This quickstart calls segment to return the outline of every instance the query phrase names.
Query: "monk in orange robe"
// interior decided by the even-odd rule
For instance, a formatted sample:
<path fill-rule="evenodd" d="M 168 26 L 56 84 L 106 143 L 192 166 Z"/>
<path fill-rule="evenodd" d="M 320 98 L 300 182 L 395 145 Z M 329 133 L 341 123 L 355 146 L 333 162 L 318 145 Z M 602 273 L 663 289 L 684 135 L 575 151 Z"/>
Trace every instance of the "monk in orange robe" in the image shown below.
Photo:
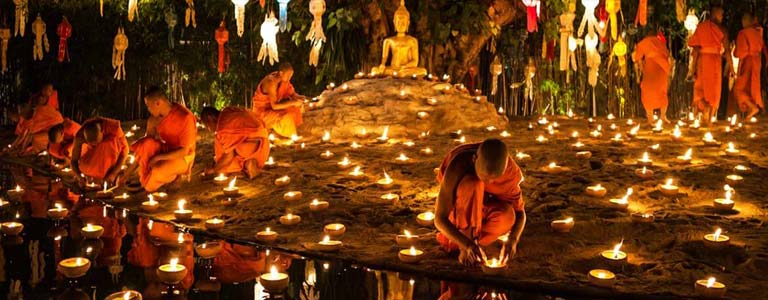
<path fill-rule="evenodd" d="M 768 57 L 768 51 L 763 40 L 763 31 L 756 19 L 751 13 L 746 13 L 742 19 L 742 24 L 744 28 L 738 34 L 734 51 L 734 55 L 739 59 L 739 63 L 737 77 L 733 88 L 733 92 L 738 104 L 740 111 L 747 113 L 748 119 L 754 116 L 765 108 L 762 97 L 760 82 L 762 64 L 761 59 L 761 53 Z"/>
<path fill-rule="evenodd" d="M 151 88 L 144 97 L 144 101 L 151 116 L 147 122 L 146 136 L 138 140 L 131 145 L 131 149 L 134 153 L 137 164 L 132 164 L 127 173 L 131 174 L 137 167 L 140 181 L 145 190 L 149 192 L 155 191 L 164 185 L 175 181 L 183 175 L 189 175 L 194 161 L 197 130 L 195 116 L 186 108 L 180 104 L 172 103 L 159 88 Z"/>
<path fill-rule="evenodd" d="M 135 235 L 130 249 L 127 254 L 129 263 L 138 267 L 144 268 L 146 277 L 148 281 L 155 281 L 155 274 L 157 266 L 169 263 L 170 257 L 179 258 L 178 264 L 183 265 L 189 270 L 180 284 L 182 288 L 189 289 L 194 282 L 194 257 L 193 238 L 191 234 L 181 234 L 181 239 L 179 239 L 179 234 L 173 225 L 168 223 L 154 222 L 145 218 L 141 217 L 137 225 Z"/>
<path fill-rule="evenodd" d="M 34 100 L 39 97 L 43 97 L 46 104 L 50 106 L 56 110 L 60 109 L 58 97 L 58 93 L 51 83 L 47 83 L 42 86 L 40 91 L 36 93 L 31 97 L 29 102 L 30 104 L 34 103 Z"/>
<path fill-rule="evenodd" d="M 267 128 L 284 137 L 290 137 L 297 133 L 297 127 L 302 124 L 302 107 L 305 97 L 296 93 L 290 80 L 293 75 L 293 69 L 290 64 L 284 63 L 280 65 L 279 71 L 269 74 L 260 82 L 252 99 L 252 103 L 253 111 L 257 113 L 264 122 Z"/>
<path fill-rule="evenodd" d="M 76 134 L 74 142 L 71 160 L 72 169 L 77 174 L 83 174 L 94 179 L 114 183 L 122 170 L 122 166 L 128 156 L 128 143 L 118 120 L 100 117 L 96 117 L 83 123 L 81 128 Z M 78 179 L 84 181 L 84 178 L 77 176 Z"/>
<path fill-rule="evenodd" d="M 49 139 L 48 151 L 51 156 L 58 159 L 64 160 L 69 163 L 76 134 L 82 126 L 80 124 L 68 118 L 65 118 L 63 123 L 51 127 L 48 132 L 48 141 Z"/>
<path fill-rule="evenodd" d="M 703 124 L 709 125 L 712 117 L 716 116 L 720 104 L 722 79 L 723 79 L 722 62 L 726 49 L 730 49 L 727 33 L 722 27 L 723 9 L 716 6 L 711 9 L 711 19 L 699 23 L 697 29 L 688 41 L 688 46 L 692 48 L 692 66 L 689 70 L 688 78 L 695 78 L 693 98 L 693 106 L 704 116 Z M 731 77 L 734 73 L 731 59 L 726 58 L 727 71 Z"/>
<path fill-rule="evenodd" d="M 233 107 L 228 107 L 220 111 L 212 107 L 205 107 L 201 113 L 201 119 L 208 129 L 215 133 L 214 147 L 215 153 L 215 166 L 205 172 L 209 174 L 245 172 L 251 179 L 259 174 L 269 156 L 270 150 L 268 132 L 260 118 L 254 113 L 241 108 Z"/>
<path fill-rule="evenodd" d="M 63 122 L 64 118 L 59 111 L 46 104 L 46 99 L 38 95 L 35 101 L 35 106 L 29 107 L 23 110 L 16 127 L 15 132 L 17 136 L 16 140 L 11 145 L 11 151 L 17 151 L 23 154 L 34 154 L 42 151 L 46 149 L 48 144 L 48 130 L 52 127 Z"/>
<path fill-rule="evenodd" d="M 508 232 L 507 248 L 510 256 L 516 254 L 518 242 L 525 226 L 526 218 L 520 185 L 523 179 L 522 172 L 509 155 L 505 144 L 497 139 L 489 139 L 479 144 L 467 144 L 456 147 L 445 158 L 439 169 L 437 180 L 440 184 L 440 190 L 436 204 L 435 225 L 438 230 L 437 240 L 446 251 L 460 250 L 459 261 L 466 265 L 471 265 L 480 261 L 480 246 L 488 246 Z"/>
<path fill-rule="evenodd" d="M 664 42 L 658 38 L 657 32 L 653 30 L 649 30 L 645 38 L 638 43 L 632 57 L 641 76 L 637 76 L 638 80 L 642 77 L 640 84 L 641 92 L 641 101 L 645 110 L 649 124 L 654 122 L 653 116 L 654 110 L 659 109 L 661 118 L 665 122 L 670 123 L 666 115 L 668 104 L 668 97 L 669 75 L 671 67 L 669 59 L 669 53 Z"/>

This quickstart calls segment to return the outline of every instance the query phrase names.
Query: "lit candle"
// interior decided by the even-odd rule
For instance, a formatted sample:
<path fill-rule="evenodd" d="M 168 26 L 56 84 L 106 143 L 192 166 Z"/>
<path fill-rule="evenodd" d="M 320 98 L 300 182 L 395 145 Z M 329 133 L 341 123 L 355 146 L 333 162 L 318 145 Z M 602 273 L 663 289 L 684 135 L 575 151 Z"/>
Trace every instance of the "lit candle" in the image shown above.
<path fill-rule="evenodd" d="M 642 179 L 648 179 L 653 177 L 654 176 L 654 172 L 652 170 L 648 170 L 647 167 L 643 166 L 642 169 L 637 169 L 635 170 L 635 174 Z"/>
<path fill-rule="evenodd" d="M 648 152 L 644 152 L 642 158 L 638 159 L 637 162 L 638 165 L 643 167 L 652 166 L 653 162 L 653 160 L 649 158 Z"/>
<path fill-rule="evenodd" d="M 706 132 L 702 140 L 703 141 L 705 145 L 719 145 L 719 142 L 713 138 L 713 136 L 711 132 Z"/>
<path fill-rule="evenodd" d="M 397 162 L 404 163 L 406 163 L 410 161 L 410 158 L 405 155 L 406 154 L 400 153 L 398 157 L 394 160 Z"/>
<path fill-rule="evenodd" d="M 186 209 L 185 210 L 185 206 L 187 202 L 185 199 L 180 199 L 177 203 L 178 209 L 174 211 L 174 215 L 176 219 L 177 220 L 182 222 L 191 220 L 193 215 L 193 214 L 192 210 Z"/>
<path fill-rule="evenodd" d="M 153 192 L 155 193 L 151 193 L 151 195 L 159 200 L 163 200 L 167 199 L 168 195 L 167 193 L 163 192 Z"/>
<path fill-rule="evenodd" d="M 438 104 L 438 101 L 434 98 L 431 97 L 426 99 L 426 103 L 429 105 L 434 106 Z"/>
<path fill-rule="evenodd" d="M 410 140 L 407 140 L 402 143 L 402 144 L 407 147 L 412 147 L 416 144 L 414 142 Z"/>
<path fill-rule="evenodd" d="M 72 257 L 60 261 L 57 267 L 57 271 L 63 275 L 68 278 L 77 278 L 81 277 L 86 274 L 89 269 L 91 265 L 90 260 L 86 258 L 82 257 Z"/>
<path fill-rule="evenodd" d="M 680 156 L 677 157 L 677 161 L 680 163 L 684 164 L 688 164 L 691 162 L 692 158 L 692 148 L 689 148 L 685 153 L 684 155 Z"/>
<path fill-rule="evenodd" d="M 573 113 L 572 109 L 568 109 L 567 114 L 566 114 L 568 118 L 572 118 L 574 117 L 574 113 Z"/>
<path fill-rule="evenodd" d="M 208 230 L 213 231 L 217 231 L 221 230 L 224 226 L 225 225 L 225 221 L 216 217 L 206 220 L 205 224 L 205 228 Z"/>
<path fill-rule="evenodd" d="M 506 258 L 493 258 L 489 260 L 485 259 L 481 267 L 483 272 L 484 273 L 490 275 L 498 275 L 502 273 L 507 267 L 506 262 Z"/>
<path fill-rule="evenodd" d="M 319 242 L 318 242 L 316 246 L 318 251 L 336 251 L 340 249 L 342 245 L 342 242 L 340 241 L 335 240 L 331 240 L 329 236 L 327 235 Z"/>
<path fill-rule="evenodd" d="M 258 232 L 256 236 L 257 240 L 264 242 L 270 243 L 275 241 L 278 237 L 278 233 L 273 231 L 268 227 L 263 231 Z"/>
<path fill-rule="evenodd" d="M 420 111 L 418 112 L 417 113 L 417 118 L 420 119 L 427 119 L 425 118 L 429 117 L 429 113 L 424 111 Z"/>
<path fill-rule="evenodd" d="M 618 133 L 612 138 L 611 139 L 611 143 L 615 145 L 619 145 L 623 144 L 623 140 L 621 135 L 622 134 Z"/>
<path fill-rule="evenodd" d="M 323 230 L 325 234 L 326 234 L 332 238 L 339 238 L 343 236 L 346 231 L 346 229 L 345 225 L 338 223 L 334 223 L 326 225 L 325 225 Z"/>
<path fill-rule="evenodd" d="M 511 136 L 511 134 L 509 133 L 505 130 L 506 131 L 502 131 L 499 135 L 501 136 L 499 137 L 506 138 Z"/>
<path fill-rule="evenodd" d="M 548 139 L 542 135 L 540 135 L 535 139 L 536 143 L 540 144 L 544 144 L 548 142 Z"/>
<path fill-rule="evenodd" d="M 473 100 L 477 103 L 480 103 L 482 101 L 482 97 L 480 96 L 475 96 Z"/>
<path fill-rule="evenodd" d="M 95 225 L 88 223 L 86 226 L 81 228 L 81 235 L 87 239 L 98 239 L 103 235 L 104 229 L 103 227 L 99 225 Z"/>
<path fill-rule="evenodd" d="M 321 153 L 321 155 L 320 155 L 322 158 L 327 160 L 332 158 L 334 155 L 334 153 L 333 153 L 328 150 L 324 151 L 326 152 Z"/>
<path fill-rule="evenodd" d="M 611 287 L 614 285 L 616 277 L 614 273 L 610 271 L 602 269 L 594 269 L 589 271 L 588 275 L 588 279 L 590 283 L 596 286 L 603 287 Z"/>
<path fill-rule="evenodd" d="M 433 212 L 429 211 L 428 212 L 424 212 L 417 215 L 417 223 L 421 226 L 425 227 L 429 227 L 433 226 L 433 224 L 435 216 Z"/>
<path fill-rule="evenodd" d="M 429 156 L 433 154 L 433 150 L 429 147 L 426 147 L 419 150 L 422 155 Z"/>
<path fill-rule="evenodd" d="M 655 218 L 653 214 L 647 213 L 634 213 L 630 216 L 634 222 L 643 223 L 651 223 L 653 222 Z"/>
<path fill-rule="evenodd" d="M 721 228 L 717 228 L 714 233 L 710 234 L 705 234 L 704 239 L 705 244 L 711 247 L 716 248 L 722 247 L 729 244 L 731 239 L 727 236 L 722 234 L 722 230 Z"/>
<path fill-rule="evenodd" d="M 294 201 L 299 200 L 303 197 L 303 193 L 300 191 L 288 191 L 290 192 L 286 192 L 283 196 L 283 199 L 287 201 Z"/>
<path fill-rule="evenodd" d="M 362 147 L 361 145 L 354 141 L 350 144 L 350 148 L 352 148 L 352 150 L 356 150 Z"/>
<path fill-rule="evenodd" d="M 740 152 L 740 150 L 736 149 L 733 143 L 731 142 L 728 143 L 728 147 L 725 151 L 725 154 L 728 156 L 738 156 Z"/>
<path fill-rule="evenodd" d="M 442 79 L 445 82 L 449 82 L 450 80 L 450 75 L 446 74 L 443 74 Z"/>
<path fill-rule="evenodd" d="M 329 206 L 329 202 L 325 201 L 321 201 L 317 199 L 313 199 L 310 203 L 309 206 L 311 211 L 321 211 L 327 209 Z"/>
<path fill-rule="evenodd" d="M 733 174 L 731 174 L 726 176 L 725 180 L 729 185 L 736 186 L 740 184 L 743 180 L 743 177 L 739 175 Z"/>
<path fill-rule="evenodd" d="M 611 126 L 610 124 L 609 128 L 611 131 L 615 131 L 619 129 L 617 125 L 615 123 L 611 123 Z"/>
<path fill-rule="evenodd" d="M 591 151 L 580 151 L 576 152 L 576 158 L 584 160 L 588 159 L 592 157 L 592 155 Z"/>
<path fill-rule="evenodd" d="M 137 125 L 136 124 L 132 125 L 132 126 L 130 130 L 132 131 L 136 131 L 140 129 L 141 128 Z"/>
<path fill-rule="evenodd" d="M 665 183 L 660 186 L 660 190 L 662 194 L 666 196 L 671 197 L 677 196 L 679 190 L 678 186 L 674 185 L 673 184 L 673 180 L 674 179 L 668 178 Z"/>
<path fill-rule="evenodd" d="M 156 210 L 158 208 L 159 204 L 158 202 L 154 200 L 154 196 L 152 194 L 148 195 L 148 201 L 146 201 L 142 202 L 141 206 L 142 210 L 146 211 L 147 212 L 152 212 Z"/>
<path fill-rule="evenodd" d="M 349 88 L 348 84 L 347 83 L 343 83 L 340 87 L 342 92 L 344 92 L 348 90 Z"/>
<path fill-rule="evenodd" d="M 591 131 L 590 134 L 591 137 L 596 138 L 601 137 L 602 135 L 601 131 L 599 130 L 599 126 L 598 124 L 598 129 Z"/>
<path fill-rule="evenodd" d="M 398 254 L 398 257 L 402 262 L 407 263 L 418 263 L 421 259 L 424 253 L 422 250 L 419 250 L 412 246 L 408 249 L 400 250 Z"/>
<path fill-rule="evenodd" d="M 138 300 L 142 299 L 142 297 L 140 293 L 136 291 L 130 290 L 126 290 L 128 291 L 122 291 L 113 293 L 109 295 L 104 299 L 106 300 Z"/>
<path fill-rule="evenodd" d="M 663 126 L 662 128 L 663 123 L 662 120 L 658 120 L 655 124 L 655 125 L 652 130 L 652 132 L 656 133 L 660 133 L 663 132 Z"/>
<path fill-rule="evenodd" d="M 457 139 L 454 140 L 454 143 L 457 144 L 462 144 L 466 142 L 466 137 L 462 135 L 463 136 L 461 136 Z"/>
<path fill-rule="evenodd" d="M 285 186 L 289 184 L 291 182 L 291 178 L 289 176 L 285 175 L 284 176 L 277 178 L 274 182 L 275 185 L 279 187 Z"/>
<path fill-rule="evenodd" d="M 23 230 L 24 227 L 22 223 L 10 221 L 11 222 L 6 222 L 0 223 L 0 231 L 3 235 L 10 236 L 16 236 L 20 234 Z"/>
<path fill-rule="evenodd" d="M 749 167 L 742 165 L 738 165 L 734 167 L 734 171 L 736 172 L 743 173 L 751 173 L 752 169 Z"/>
<path fill-rule="evenodd" d="M 181 264 L 178 264 L 178 258 L 173 258 L 169 260 L 169 264 L 166 264 L 159 266 L 156 273 L 157 273 L 159 281 L 168 284 L 175 284 L 180 282 L 187 274 L 187 270 L 185 266 Z"/>
<path fill-rule="evenodd" d="M 346 155 L 341 161 L 337 163 L 338 167 L 341 169 L 346 169 L 350 167 L 351 165 L 351 163 L 348 157 Z"/>
<path fill-rule="evenodd" d="M 331 137 L 330 132 L 326 130 L 321 138 L 322 142 L 327 143 L 331 141 Z"/>
<path fill-rule="evenodd" d="M 545 125 L 549 123 L 549 122 L 546 117 L 542 117 L 537 120 L 537 123 L 541 125 Z"/>
<path fill-rule="evenodd" d="M 679 126 L 676 125 L 673 131 L 672 135 L 673 139 L 678 140 L 681 138 L 681 134 L 682 134 L 680 129 Z"/>
<path fill-rule="evenodd" d="M 584 147 L 584 145 L 581 141 L 577 141 L 577 142 L 571 145 L 573 149 L 577 149 L 576 150 L 580 149 Z"/>
<path fill-rule="evenodd" d="M 531 157 L 530 155 L 523 152 L 518 152 L 515 154 L 515 158 L 519 161 L 522 161 L 528 159 L 532 158 Z"/>
<path fill-rule="evenodd" d="M 689 125 L 689 128 L 694 129 L 699 129 L 700 127 L 700 121 L 699 119 L 695 119 L 691 125 Z"/>
<path fill-rule="evenodd" d="M 130 195 L 124 192 L 123 194 L 116 196 L 113 198 L 114 202 L 118 203 L 122 203 L 128 201 L 126 200 L 130 199 Z"/>
<path fill-rule="evenodd" d="M 593 186 L 588 186 L 586 189 L 586 194 L 593 197 L 602 197 L 607 193 L 607 189 L 606 189 L 600 185 L 602 184 L 598 184 Z"/>
<path fill-rule="evenodd" d="M 355 134 L 356 137 L 361 138 L 366 138 L 368 137 L 368 133 L 366 129 L 367 128 L 361 128 L 361 130 Z"/>
<path fill-rule="evenodd" d="M 628 188 L 626 193 L 622 198 L 616 199 L 611 199 L 610 198 L 609 203 L 615 207 L 620 210 L 627 210 L 628 206 L 629 206 L 628 199 L 633 193 L 633 189 L 632 188 Z"/>
<path fill-rule="evenodd" d="M 612 250 L 608 250 L 601 252 L 601 256 L 603 259 L 607 259 L 608 261 L 612 263 L 619 262 L 625 262 L 627 258 L 627 254 L 619 249 L 623 246 L 623 241 L 617 244 L 616 244 Z"/>
<path fill-rule="evenodd" d="M 575 223 L 573 218 L 569 216 L 569 218 L 557 220 L 553 220 L 550 225 L 552 229 L 556 232 L 564 233 L 568 233 L 574 227 Z"/>
<path fill-rule="evenodd" d="M 130 138 L 134 136 L 134 133 L 132 131 L 128 131 L 130 132 L 125 133 L 125 137 L 127 138 Z"/>
<path fill-rule="evenodd" d="M 750 133 L 748 137 L 748 138 L 752 139 L 756 139 L 757 138 L 757 134 L 755 133 Z"/>
<path fill-rule="evenodd" d="M 564 172 L 569 171 L 569 168 L 557 165 L 555 162 L 550 162 L 548 165 L 543 167 L 542 170 L 546 173 L 554 174 L 558 174 Z"/>
<path fill-rule="evenodd" d="M 419 235 L 412 235 L 410 231 L 408 230 L 404 230 L 403 233 L 404 234 L 396 235 L 395 240 L 396 240 L 396 244 L 401 247 L 409 247 L 414 246 L 418 243 L 419 239 Z"/>
<path fill-rule="evenodd" d="M 353 171 L 352 171 L 347 174 L 353 179 L 364 179 L 365 177 L 365 173 L 361 171 L 361 167 L 360 166 L 356 166 Z"/>
<path fill-rule="evenodd" d="M 56 220 L 59 220 L 65 218 L 68 214 L 68 209 L 63 207 L 61 203 L 55 203 L 55 208 L 49 209 L 47 214 L 49 218 Z"/>
<path fill-rule="evenodd" d="M 289 282 L 289 277 L 287 274 L 278 272 L 276 265 L 271 265 L 270 272 L 263 274 L 259 277 L 259 283 L 263 286 L 266 291 L 273 293 L 281 292 L 285 290 L 288 286 Z"/>
<path fill-rule="evenodd" d="M 87 182 L 85 189 L 89 191 L 95 191 L 99 189 L 99 185 L 94 182 L 89 182 L 88 184 Z"/>
<path fill-rule="evenodd" d="M 391 193 L 387 193 L 379 197 L 386 203 L 393 203 L 399 200 L 399 195 L 397 194 Z"/>
<path fill-rule="evenodd" d="M 660 149 L 660 144 L 655 144 L 648 147 L 648 149 L 652 152 L 659 152 L 661 148 Z"/>
<path fill-rule="evenodd" d="M 426 132 L 421 132 L 419 135 L 419 139 L 423 139 L 427 138 L 430 134 L 430 132 L 428 131 Z"/>
<path fill-rule="evenodd" d="M 270 168 L 276 166 L 276 164 L 272 156 L 269 156 L 267 160 L 264 165 L 266 168 Z"/>
<path fill-rule="evenodd" d="M 61 169 L 61 172 L 64 173 L 69 173 L 71 172 L 71 168 L 67 167 L 65 167 Z"/>
<path fill-rule="evenodd" d="M 627 135 L 633 138 L 636 137 L 639 131 L 640 127 L 640 125 L 637 125 L 633 127 L 628 131 Z"/>
<path fill-rule="evenodd" d="M 713 205 L 716 210 L 723 211 L 731 211 L 736 203 L 730 198 L 732 197 L 732 193 L 735 192 L 730 186 L 726 184 L 724 187 L 725 193 L 725 198 L 719 198 L 714 200 Z"/>
<path fill-rule="evenodd" d="M 334 82 L 330 82 L 327 86 L 328 89 L 330 90 L 334 89 L 336 85 L 335 84 Z"/>
<path fill-rule="evenodd" d="M 727 289 L 725 284 L 716 281 L 715 277 L 709 277 L 711 278 L 697 280 L 695 284 L 695 291 L 697 295 L 705 298 L 712 299 L 716 299 L 723 298 L 725 294 Z"/>
<path fill-rule="evenodd" d="M 356 79 L 364 78 L 365 77 L 365 73 L 361 71 L 361 72 L 356 73 L 354 76 L 355 80 Z"/>
<path fill-rule="evenodd" d="M 377 182 L 378 186 L 382 188 L 386 189 L 390 188 L 393 184 L 394 180 L 390 177 L 386 171 L 384 171 L 384 178 L 379 179 Z"/>
<path fill-rule="evenodd" d="M 615 118 L 615 116 L 611 113 L 610 112 L 607 116 L 607 120 L 614 120 Z"/>
<path fill-rule="evenodd" d="M 377 141 L 380 143 L 384 143 L 388 141 L 389 140 L 388 135 L 389 126 L 385 126 L 381 136 L 377 138 Z"/>
<path fill-rule="evenodd" d="M 284 215 L 279 218 L 280 223 L 284 225 L 288 225 L 288 226 L 297 224 L 301 221 L 301 217 L 297 215 L 291 214 L 293 213 L 289 213 L 285 215 Z"/>
<path fill-rule="evenodd" d="M 405 99 L 406 97 L 406 92 L 405 90 L 401 88 L 398 94 L 398 98 L 401 99 Z"/>

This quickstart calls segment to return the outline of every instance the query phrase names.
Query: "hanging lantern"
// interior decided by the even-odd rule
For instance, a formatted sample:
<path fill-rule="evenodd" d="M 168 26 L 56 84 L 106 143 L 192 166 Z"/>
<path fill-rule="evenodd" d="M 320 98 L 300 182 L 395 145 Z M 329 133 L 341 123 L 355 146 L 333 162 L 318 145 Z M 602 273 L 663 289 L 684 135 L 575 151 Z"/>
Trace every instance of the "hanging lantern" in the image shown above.
<path fill-rule="evenodd" d="M 127 36 L 125 35 L 123 27 L 119 27 L 116 35 L 114 39 L 113 46 L 112 65 L 115 70 L 114 78 L 117 80 L 125 80 L 125 52 L 129 44 Z"/>
<path fill-rule="evenodd" d="M 186 0 L 187 7 L 185 11 L 185 27 L 189 27 L 191 23 L 193 28 L 196 28 L 196 14 L 194 0 Z"/>
<path fill-rule="evenodd" d="M 322 16 L 326 9 L 326 4 L 324 0 L 309 0 L 309 10 L 313 17 L 312 23 L 308 33 L 307 32 L 306 40 L 311 41 L 311 49 L 309 55 L 309 64 L 312 66 L 317 66 L 319 61 L 319 55 L 323 44 L 326 40 L 322 25 Z"/>
<path fill-rule="evenodd" d="M 225 46 L 229 39 L 229 33 L 226 27 L 226 23 L 222 20 L 219 27 L 215 32 L 215 39 L 218 45 L 218 60 L 217 71 L 220 73 L 224 73 L 228 65 L 228 61 Z"/>
<path fill-rule="evenodd" d="M 19 36 L 24 37 L 25 33 L 25 29 L 27 21 L 28 11 L 28 0 L 12 0 L 15 5 L 15 9 L 14 28 L 15 36 Z"/>
<path fill-rule="evenodd" d="M 138 14 L 138 0 L 129 0 L 128 5 L 128 18 L 129 22 L 133 22 L 134 18 L 139 15 Z"/>
<path fill-rule="evenodd" d="M 492 73 L 492 78 L 491 85 L 492 83 L 491 91 L 491 95 L 496 95 L 498 88 L 498 78 L 500 74 L 501 76 L 503 69 L 503 67 L 498 56 L 496 56 L 493 61 L 490 67 L 490 69 Z"/>
<path fill-rule="evenodd" d="M 675 0 L 675 4 L 677 20 L 681 23 L 685 21 L 686 17 L 686 0 Z"/>
<path fill-rule="evenodd" d="M 585 36 L 584 43 L 586 51 L 586 56 L 587 65 L 589 68 L 588 77 L 588 81 L 591 87 L 595 87 L 597 83 L 598 73 L 598 69 L 601 62 L 600 54 L 596 50 L 599 41 L 598 35 L 593 32 L 589 33 Z"/>
<path fill-rule="evenodd" d="M 586 8 L 580 24 L 578 32 L 578 36 L 582 36 L 586 25 L 588 32 L 595 32 L 598 26 L 598 22 L 595 16 L 595 10 L 599 4 L 600 0 L 581 0 L 582 5 Z"/>
<path fill-rule="evenodd" d="M 537 26 L 538 17 L 540 14 L 540 0 L 522 0 L 522 1 L 526 7 L 527 17 L 527 28 L 528 32 L 533 32 L 538 31 L 538 24 Z"/>
<path fill-rule="evenodd" d="M 1 48 L 1 61 L 0 59 L 2 69 L 1 70 L 4 74 L 7 70 L 7 53 L 8 43 L 11 37 L 11 29 L 9 28 L 0 28 L 0 32 Z"/>
<path fill-rule="evenodd" d="M 245 5 L 250 1 L 248 0 L 231 0 L 232 2 L 235 6 L 235 16 L 237 24 L 237 33 L 239 37 L 243 37 L 242 36 L 244 32 L 245 8 Z"/>
<path fill-rule="evenodd" d="M 559 32 L 560 34 L 560 59 L 559 66 L 561 71 L 565 71 L 568 69 L 569 59 L 570 54 L 569 49 L 570 40 L 572 37 L 574 28 L 573 23 L 576 17 L 575 10 L 576 12 L 576 6 L 575 2 L 569 2 L 567 10 L 559 16 L 560 26 Z"/>
<path fill-rule="evenodd" d="M 609 14 L 610 20 L 610 32 L 612 40 L 616 40 L 618 35 L 618 22 L 617 15 L 621 8 L 621 0 L 606 0 L 605 5 L 605 11 Z"/>
<path fill-rule="evenodd" d="M 38 13 L 36 20 L 32 24 L 32 31 L 35 36 L 35 40 L 33 48 L 33 60 L 42 60 L 45 53 L 49 51 L 49 44 L 46 32 L 46 24 Z"/>
<path fill-rule="evenodd" d="M 609 19 L 609 14 L 605 8 L 605 5 L 602 4 L 597 7 L 596 12 L 596 16 L 598 20 L 597 32 L 600 37 L 600 41 L 604 43 L 607 41 L 606 30 L 607 32 L 607 26 Z"/>
<path fill-rule="evenodd" d="M 695 32 L 695 31 L 699 23 L 699 19 L 696 15 L 695 13 L 695 9 L 691 8 L 688 12 L 688 14 L 684 22 L 684 26 L 687 30 L 690 36 L 691 35 Z"/>
<path fill-rule="evenodd" d="M 257 59 L 264 64 L 268 59 L 271 66 L 276 62 L 279 62 L 278 54 L 278 50 L 276 42 L 276 35 L 279 30 L 278 21 L 275 17 L 273 12 L 271 12 L 265 16 L 265 19 L 261 26 L 260 33 L 263 40 Z"/>
<path fill-rule="evenodd" d="M 647 24 L 647 1 L 649 0 L 639 0 L 637 13 L 635 21 L 635 26 L 646 26 Z"/>
<path fill-rule="evenodd" d="M 623 40 L 623 39 L 620 35 L 618 41 L 614 44 L 613 49 L 613 55 L 617 56 L 620 73 L 619 73 L 621 77 L 626 76 L 626 55 L 628 51 L 627 44 Z"/>
<path fill-rule="evenodd" d="M 287 27 L 287 10 L 288 4 L 291 0 L 277 0 L 279 8 L 279 24 L 280 32 L 286 31 Z"/>
<path fill-rule="evenodd" d="M 175 8 L 172 4 L 166 10 L 164 15 L 168 30 L 168 44 L 170 49 L 174 49 L 174 39 L 173 35 L 174 29 L 177 24 L 177 18 Z"/>
<path fill-rule="evenodd" d="M 57 58 L 58 62 L 63 62 L 66 57 L 68 56 L 67 43 L 68 38 L 71 36 L 72 28 L 66 17 L 64 15 L 61 22 L 57 27 L 57 34 L 60 38 L 59 43 L 58 55 Z"/>
<path fill-rule="evenodd" d="M 103 17 L 103 10 L 104 0 L 99 0 L 99 7 L 100 17 Z"/>

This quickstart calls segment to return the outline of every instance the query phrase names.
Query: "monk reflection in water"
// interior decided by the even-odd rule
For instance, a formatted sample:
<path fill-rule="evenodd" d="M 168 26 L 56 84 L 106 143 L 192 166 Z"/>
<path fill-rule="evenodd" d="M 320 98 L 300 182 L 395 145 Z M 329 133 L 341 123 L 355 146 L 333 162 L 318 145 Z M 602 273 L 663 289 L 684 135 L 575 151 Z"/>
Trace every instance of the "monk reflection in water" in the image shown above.
<path fill-rule="evenodd" d="M 162 288 L 161 287 L 156 276 L 156 271 L 157 267 L 164 264 L 168 264 L 171 258 L 179 258 L 178 263 L 186 267 L 188 271 L 186 275 L 177 287 L 188 290 L 194 282 L 194 260 L 193 237 L 189 234 L 179 234 L 175 229 L 173 225 L 165 223 L 153 222 L 144 217 L 140 217 L 136 226 L 132 243 L 131 248 L 128 252 L 128 262 L 132 265 L 143 268 L 148 284 L 144 293 L 144 297 L 149 299 L 158 298 Z"/>
<path fill-rule="evenodd" d="M 526 222 L 526 216 L 520 187 L 523 177 L 520 169 L 508 154 L 506 145 L 498 139 L 489 139 L 479 144 L 467 144 L 456 147 L 445 158 L 439 169 L 437 179 L 440 184 L 440 189 L 436 205 L 435 225 L 439 231 L 437 238 L 443 249 L 450 252 L 459 251 L 459 261 L 466 265 L 474 265 L 480 262 L 480 247 L 492 244 L 501 236 L 509 232 L 507 247 L 510 257 L 516 254 L 518 243 Z"/>
<path fill-rule="evenodd" d="M 83 174 L 94 179 L 114 183 L 122 170 L 121 168 L 128 155 L 128 142 L 121 128 L 120 122 L 117 120 L 99 117 L 85 121 L 75 137 L 72 154 L 72 168 L 75 174 Z M 84 184 L 84 177 L 77 176 L 81 184 Z"/>
<path fill-rule="evenodd" d="M 238 107 L 228 107 L 220 111 L 212 107 L 205 107 L 201 113 L 201 119 L 208 129 L 215 133 L 214 139 L 215 163 L 214 167 L 206 170 L 206 174 L 230 173 L 245 172 L 249 178 L 253 178 L 259 174 L 269 156 L 270 150 L 268 132 L 260 118 L 253 112 Z"/>
<path fill-rule="evenodd" d="M 266 76 L 259 84 L 252 98 L 252 109 L 263 121 L 267 129 L 271 129 L 281 136 L 286 137 L 290 137 L 297 133 L 297 127 L 302 124 L 302 108 L 305 97 L 295 92 L 294 88 L 290 81 L 294 72 L 292 66 L 286 62 L 280 65 L 279 70 Z"/>

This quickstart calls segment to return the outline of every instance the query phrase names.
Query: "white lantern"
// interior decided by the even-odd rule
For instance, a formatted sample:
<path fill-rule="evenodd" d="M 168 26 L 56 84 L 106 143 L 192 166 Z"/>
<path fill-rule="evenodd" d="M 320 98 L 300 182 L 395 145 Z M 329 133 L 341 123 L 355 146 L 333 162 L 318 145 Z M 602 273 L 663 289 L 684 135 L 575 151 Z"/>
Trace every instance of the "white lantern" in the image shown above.
<path fill-rule="evenodd" d="M 245 5 L 250 1 L 248 0 L 231 0 L 232 2 L 235 6 L 235 16 L 237 24 L 237 30 L 238 36 L 242 37 L 244 30 L 245 9 Z"/>
<path fill-rule="evenodd" d="M 697 27 L 699 22 L 699 18 L 695 15 L 695 9 L 691 8 L 688 13 L 687 17 L 686 17 L 684 22 L 684 26 L 691 34 L 695 31 Z"/>
<path fill-rule="evenodd" d="M 279 30 L 278 19 L 275 17 L 273 12 L 271 12 L 265 16 L 265 19 L 260 28 L 260 33 L 263 40 L 261 47 L 258 54 L 257 60 L 264 63 L 269 59 L 270 66 L 277 62 L 279 62 L 278 54 L 278 50 L 276 42 L 276 35 Z"/>

